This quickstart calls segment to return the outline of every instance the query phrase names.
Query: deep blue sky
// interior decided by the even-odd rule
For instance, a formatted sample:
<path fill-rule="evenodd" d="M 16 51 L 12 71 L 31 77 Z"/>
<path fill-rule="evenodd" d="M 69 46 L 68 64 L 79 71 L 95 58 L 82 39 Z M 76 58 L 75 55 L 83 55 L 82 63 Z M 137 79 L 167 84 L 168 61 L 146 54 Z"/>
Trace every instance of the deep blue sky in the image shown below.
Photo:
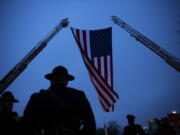
<path fill-rule="evenodd" d="M 45 73 L 50 73 L 55 66 L 60 65 L 66 66 L 69 70 L 76 78 L 74 81 L 69 83 L 69 87 L 74 87 L 82 90 L 86 93 L 95 115 L 97 126 L 103 126 L 104 120 L 117 120 L 120 125 L 125 126 L 127 123 L 126 118 L 126 114 L 131 113 L 137 116 L 136 122 L 144 126 L 148 120 L 165 116 L 173 110 L 180 112 L 180 74 L 163 61 L 160 57 L 155 54 L 140 43 L 135 41 L 128 33 L 115 24 L 110 19 L 110 15 L 116 15 L 127 23 L 165 49 L 180 59 L 180 37 L 175 31 L 180 27 L 177 23 L 180 12 L 180 0 L 110 0 L 75 0 L 77 1 L 69 0 L 37 0 L 0 0 L 0 79 L 1 79 L 45 36 L 58 24 L 61 19 L 68 17 L 70 22 L 70 26 L 78 28 L 91 30 L 104 28 L 112 26 L 113 42 L 114 84 L 115 89 L 120 98 L 115 105 L 115 112 L 111 113 L 104 113 L 101 107 L 95 90 L 91 82 L 77 46 L 69 27 L 63 30 L 55 37 L 51 40 L 46 48 L 30 63 L 28 67 L 7 89 L 13 92 L 15 97 L 21 101 L 14 106 L 14 111 L 17 111 L 21 117 L 25 107 L 32 93 L 37 92 L 41 89 L 48 89 L 49 83 L 44 77 Z"/>

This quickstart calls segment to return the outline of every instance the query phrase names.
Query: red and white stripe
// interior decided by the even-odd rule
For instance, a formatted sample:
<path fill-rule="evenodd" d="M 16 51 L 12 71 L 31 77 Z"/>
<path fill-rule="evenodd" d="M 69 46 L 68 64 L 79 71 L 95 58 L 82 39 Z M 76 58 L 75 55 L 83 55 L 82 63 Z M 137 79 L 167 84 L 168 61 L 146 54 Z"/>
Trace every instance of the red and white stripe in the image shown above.
<path fill-rule="evenodd" d="M 91 80 L 98 94 L 100 102 L 104 110 L 104 111 L 108 112 L 111 111 L 112 108 L 117 99 L 119 98 L 117 94 L 113 89 L 113 68 L 112 55 L 106 56 L 97 57 L 93 57 L 91 56 L 90 41 L 90 31 L 74 29 L 75 28 L 71 28 L 72 32 L 77 43 L 79 47 L 82 57 L 87 68 L 89 72 Z"/>

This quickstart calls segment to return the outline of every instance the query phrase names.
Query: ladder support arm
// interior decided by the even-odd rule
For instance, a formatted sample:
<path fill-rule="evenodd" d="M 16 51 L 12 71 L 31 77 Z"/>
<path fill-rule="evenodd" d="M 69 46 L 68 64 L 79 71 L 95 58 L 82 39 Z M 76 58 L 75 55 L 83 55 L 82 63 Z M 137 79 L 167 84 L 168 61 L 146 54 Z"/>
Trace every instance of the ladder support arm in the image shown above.
<path fill-rule="evenodd" d="M 63 28 L 67 26 L 68 26 L 68 18 L 66 18 L 62 20 L 50 33 L 33 48 L 22 60 L 18 63 L 4 76 L 0 82 L 0 94 L 17 78 L 26 68 L 31 61 L 43 50 L 51 39 Z"/>
<path fill-rule="evenodd" d="M 151 40 L 146 37 L 142 34 L 140 33 L 129 25 L 127 24 L 123 21 L 117 17 L 116 16 L 112 16 L 112 18 L 111 18 L 113 22 L 122 28 L 126 31 L 133 37 L 138 41 L 140 42 L 155 53 L 163 59 L 171 66 L 179 72 L 180 72 L 180 60 L 177 58 L 173 56 L 168 52 L 164 49 L 159 46 Z"/>

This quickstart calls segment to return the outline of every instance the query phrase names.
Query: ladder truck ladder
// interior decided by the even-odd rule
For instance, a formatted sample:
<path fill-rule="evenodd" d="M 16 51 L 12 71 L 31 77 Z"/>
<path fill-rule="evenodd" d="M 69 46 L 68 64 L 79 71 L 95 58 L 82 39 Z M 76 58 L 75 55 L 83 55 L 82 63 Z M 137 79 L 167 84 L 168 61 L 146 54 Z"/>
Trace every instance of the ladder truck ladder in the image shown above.
<path fill-rule="evenodd" d="M 167 62 L 167 63 L 179 72 L 180 72 L 180 60 L 177 58 L 173 56 L 168 52 L 164 49 L 159 46 L 155 43 L 140 33 L 129 25 L 127 24 L 123 21 L 117 17 L 116 16 L 112 16 L 112 18 L 111 18 L 114 23 L 118 25 L 126 31 L 133 37 L 138 41 L 140 42 L 154 52 Z"/>
<path fill-rule="evenodd" d="M 68 26 L 68 18 L 66 18 L 62 20 L 61 21 L 50 33 L 35 46 L 25 57 L 10 70 L 4 77 L 0 82 L 0 94 L 17 78 L 27 67 L 30 62 L 44 49 L 49 41 L 63 28 Z"/>

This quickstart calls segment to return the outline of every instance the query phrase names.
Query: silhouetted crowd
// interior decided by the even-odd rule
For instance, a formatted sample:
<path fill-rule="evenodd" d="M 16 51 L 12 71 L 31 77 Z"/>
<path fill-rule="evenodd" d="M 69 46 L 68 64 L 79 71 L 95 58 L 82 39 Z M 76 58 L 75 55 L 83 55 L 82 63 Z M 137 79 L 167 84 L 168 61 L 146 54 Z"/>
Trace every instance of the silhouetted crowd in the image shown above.
<path fill-rule="evenodd" d="M 18 100 L 14 98 L 13 94 L 9 90 L 3 93 L 0 98 L 0 135 L 96 135 L 96 125 L 94 115 L 90 106 L 89 102 L 86 97 L 84 92 L 76 89 L 67 87 L 69 81 L 74 80 L 74 76 L 70 75 L 65 67 L 61 66 L 58 66 L 53 69 L 52 73 L 46 74 L 45 78 L 50 81 L 50 85 L 48 89 L 43 89 L 36 93 L 32 94 L 30 99 L 25 109 L 22 117 L 19 117 L 17 113 L 12 111 L 13 108 L 13 104 L 18 102 Z M 124 128 L 123 135 L 145 135 L 144 131 L 141 126 L 135 123 L 135 116 L 130 114 L 127 115 L 128 125 Z M 167 129 L 166 125 L 160 125 L 164 127 L 163 128 Z M 155 135 L 160 135 L 159 133 Z M 166 135 L 165 132 L 163 135 Z M 172 134 L 167 134 L 168 135 Z"/>
<path fill-rule="evenodd" d="M 37 93 L 33 93 L 26 107 L 22 118 L 19 117 L 17 113 L 12 111 L 13 107 L 13 104 L 19 102 L 14 97 L 12 93 L 8 91 L 3 93 L 0 99 L 0 135 L 96 135 L 96 126 L 94 116 L 92 110 L 84 92 L 76 89 L 67 87 L 69 81 L 74 80 L 74 76 L 70 75 L 65 67 L 61 66 L 55 67 L 52 72 L 44 76 L 50 81 L 50 86 L 47 90 L 42 89 Z"/>
<path fill-rule="evenodd" d="M 14 98 L 14 97 L 11 92 L 8 91 L 4 93 L 3 94 L 0 99 L 0 134 L 3 135 L 7 135 L 22 134 L 22 121 L 20 117 L 19 117 L 17 113 L 12 111 L 13 107 L 13 104 L 19 101 L 15 99 Z"/>

